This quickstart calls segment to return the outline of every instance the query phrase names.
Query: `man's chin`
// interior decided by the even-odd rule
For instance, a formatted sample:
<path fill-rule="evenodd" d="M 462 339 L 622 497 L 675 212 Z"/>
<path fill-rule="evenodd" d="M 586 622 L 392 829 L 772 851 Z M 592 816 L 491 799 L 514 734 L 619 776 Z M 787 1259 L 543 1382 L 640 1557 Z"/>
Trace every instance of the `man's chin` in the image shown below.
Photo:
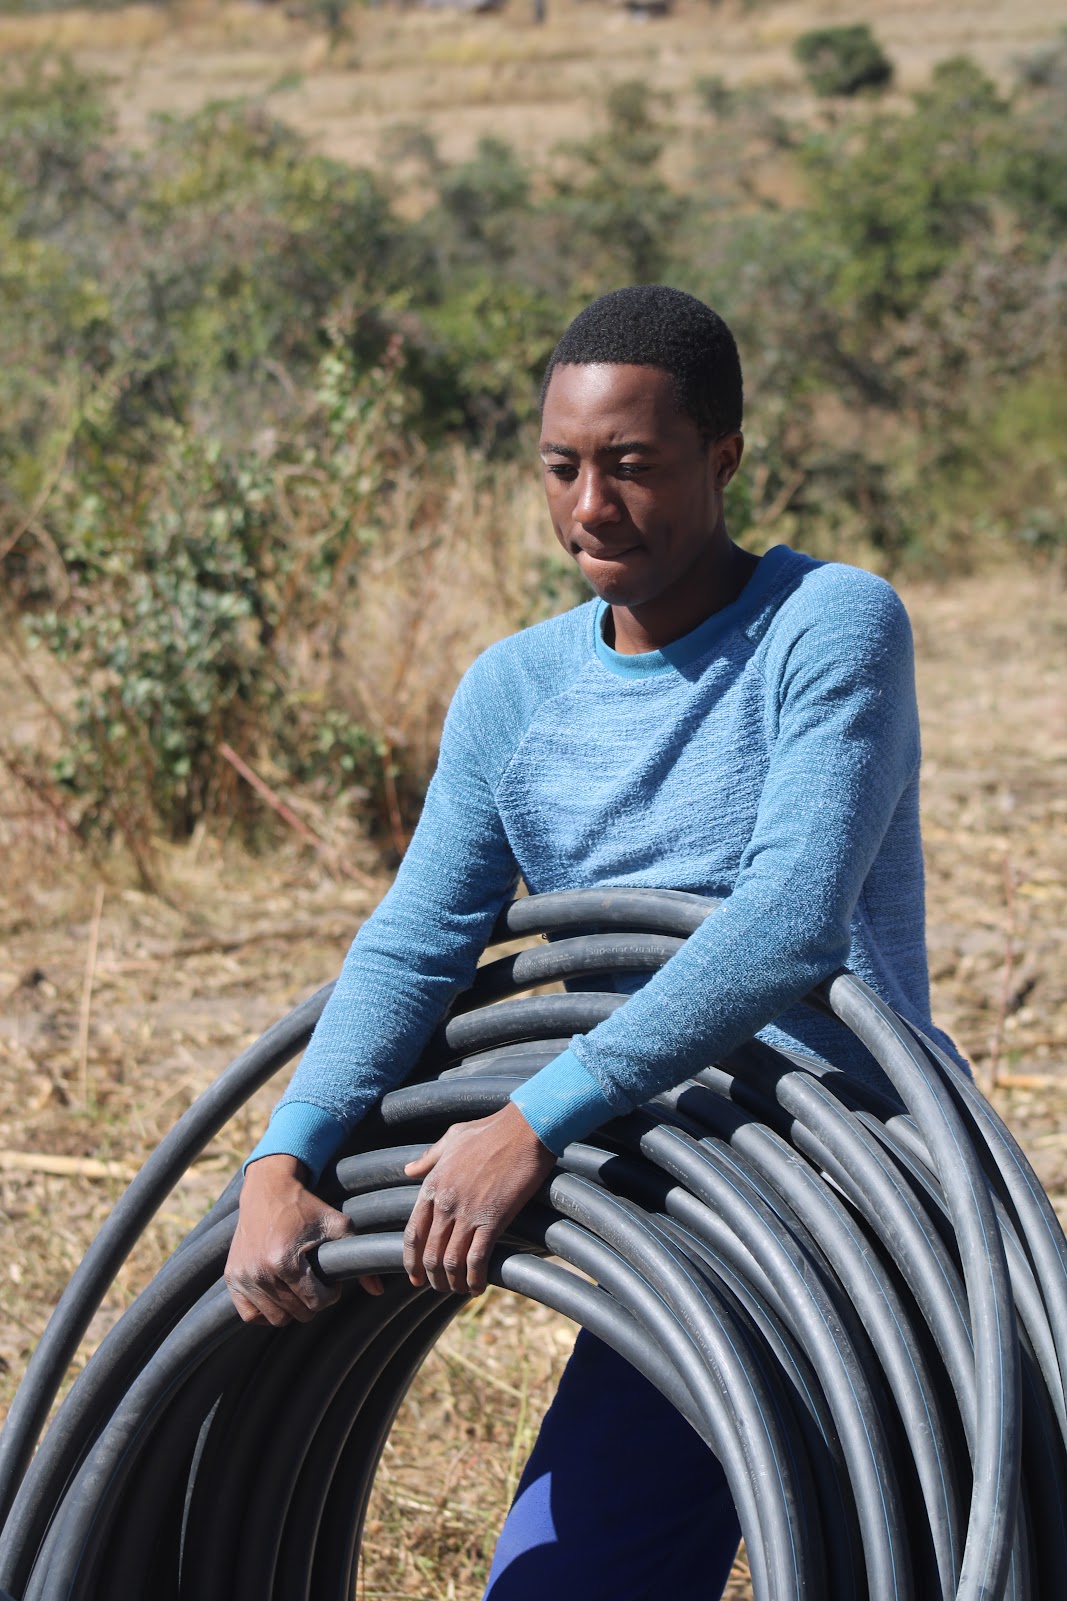
<path fill-rule="evenodd" d="M 584 555 L 578 559 L 578 569 L 595 594 L 607 604 L 630 609 L 643 603 L 649 598 L 648 592 L 647 575 L 639 569 L 644 567 L 643 554 L 635 551 L 631 560 L 629 553 L 613 560 L 601 560 Z"/>

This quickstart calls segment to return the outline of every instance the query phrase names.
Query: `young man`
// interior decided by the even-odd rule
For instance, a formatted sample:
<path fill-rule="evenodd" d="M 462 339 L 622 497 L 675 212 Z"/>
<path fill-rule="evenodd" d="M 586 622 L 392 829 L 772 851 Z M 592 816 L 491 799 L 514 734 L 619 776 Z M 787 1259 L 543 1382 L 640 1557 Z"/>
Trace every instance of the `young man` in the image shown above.
<path fill-rule="evenodd" d="M 595 600 L 491 647 L 467 672 L 451 705 L 425 810 L 393 887 L 358 935 L 312 1041 L 248 1166 L 227 1278 L 237 1308 L 248 1321 L 304 1320 L 334 1297 L 307 1268 L 308 1251 L 347 1228 L 309 1189 L 335 1148 L 382 1092 L 405 1077 L 454 994 L 467 985 L 498 912 L 521 874 L 531 892 L 594 886 L 656 886 L 722 897 L 724 904 L 623 1007 L 529 1080 L 496 1115 L 452 1128 L 407 1171 L 424 1182 L 404 1240 L 411 1282 L 457 1292 L 484 1289 L 487 1259 L 498 1234 L 545 1180 L 562 1148 L 756 1034 L 863 1075 L 870 1060 L 840 1024 L 799 1008 L 802 995 L 846 962 L 898 1010 L 930 1031 L 918 809 L 919 742 L 908 619 L 891 588 L 869 574 L 776 548 L 759 560 L 729 540 L 722 497 L 742 458 L 742 380 L 735 342 L 720 317 L 688 294 L 655 286 L 624 289 L 591 304 L 566 331 L 545 374 L 540 451 L 554 532 L 590 584 Z M 628 1365 L 582 1334 L 501 1535 L 487 1594 L 495 1601 L 705 1599 L 724 1581 L 739 1536 L 720 1469 L 694 1433 Z"/>

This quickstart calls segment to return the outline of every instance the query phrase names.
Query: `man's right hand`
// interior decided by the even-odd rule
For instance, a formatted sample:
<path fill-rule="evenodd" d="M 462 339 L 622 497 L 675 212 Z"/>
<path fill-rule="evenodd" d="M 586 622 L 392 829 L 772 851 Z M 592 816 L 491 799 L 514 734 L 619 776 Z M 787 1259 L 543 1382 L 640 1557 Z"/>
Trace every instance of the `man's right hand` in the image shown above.
<path fill-rule="evenodd" d="M 303 1163 L 288 1155 L 263 1156 L 248 1167 L 242 1187 L 238 1222 L 223 1277 L 240 1318 L 249 1323 L 281 1326 L 293 1320 L 306 1323 L 319 1310 L 339 1300 L 340 1287 L 327 1285 L 312 1271 L 309 1254 L 324 1241 L 340 1238 L 350 1232 L 348 1218 L 316 1197 L 306 1186 L 308 1172 Z M 371 1294 L 383 1293 L 381 1279 L 368 1275 L 358 1281 Z"/>

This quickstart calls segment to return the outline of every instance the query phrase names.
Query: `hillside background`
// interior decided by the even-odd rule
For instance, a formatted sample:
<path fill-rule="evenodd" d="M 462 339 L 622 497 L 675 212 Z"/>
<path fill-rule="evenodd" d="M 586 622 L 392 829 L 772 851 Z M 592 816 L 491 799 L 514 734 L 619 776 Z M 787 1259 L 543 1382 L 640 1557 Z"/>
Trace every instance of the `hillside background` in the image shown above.
<path fill-rule="evenodd" d="M 736 329 L 747 373 L 746 463 L 729 508 L 732 531 L 754 550 L 782 542 L 883 571 L 901 588 L 915 621 L 926 751 L 924 800 L 935 1015 L 957 1037 L 1067 1216 L 1067 714 L 1063 684 L 1067 532 L 1067 41 L 1060 9 L 1044 2 L 851 6 L 684 1 L 666 18 L 640 18 L 596 0 L 550 0 L 541 25 L 526 0 L 486 15 L 314 0 L 306 7 L 187 4 L 73 10 L 3 0 L 0 9 L 0 1152 L 0 1408 L 9 1397 L 58 1292 L 128 1172 L 230 1055 L 337 969 L 352 933 L 386 887 L 416 819 L 451 688 L 478 648 L 582 597 L 547 528 L 532 460 L 537 380 L 557 335 L 589 297 L 627 281 L 671 281 L 710 300 Z M 495 1292 L 462 1317 L 421 1376 L 387 1450 L 361 1583 L 366 1597 L 476 1597 L 503 1508 L 571 1337 L 563 1321 Z M 92 1329 L 82 1359 L 239 1161 L 271 1105 L 268 1094 L 197 1165 Z M 435 1436 L 436 1494 L 408 1446 L 419 1424 Z M 814 44 L 804 37 L 860 24 L 871 35 Z"/>

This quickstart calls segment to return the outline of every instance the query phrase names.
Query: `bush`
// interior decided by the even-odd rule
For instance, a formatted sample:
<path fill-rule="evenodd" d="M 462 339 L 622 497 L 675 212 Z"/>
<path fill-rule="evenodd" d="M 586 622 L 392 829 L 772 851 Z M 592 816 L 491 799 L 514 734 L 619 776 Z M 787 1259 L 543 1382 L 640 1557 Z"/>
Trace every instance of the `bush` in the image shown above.
<path fill-rule="evenodd" d="M 1058 38 L 1051 44 L 1043 47 L 1017 62 L 1017 71 L 1021 82 L 1027 87 L 1053 91 L 1062 96 L 1067 89 L 1067 28 L 1061 28 Z"/>
<path fill-rule="evenodd" d="M 170 834 L 183 835 L 213 802 L 220 740 L 244 744 L 250 730 L 271 722 L 283 687 L 270 654 L 285 576 L 279 553 L 269 476 L 251 464 L 228 464 L 213 450 L 179 438 L 166 464 L 162 482 L 134 528 L 114 530 L 100 500 L 87 499 L 77 513 L 78 542 L 70 541 L 65 554 L 77 577 L 70 605 L 37 618 L 32 631 L 70 669 L 79 688 L 65 746 L 53 775 L 78 799 L 82 830 L 121 828 L 129 818 L 155 817 Z"/>
<path fill-rule="evenodd" d="M 280 756 L 304 751 L 309 741 L 290 669 L 293 652 L 314 638 L 327 651 L 357 582 L 361 558 L 373 545 L 403 421 L 403 398 L 393 366 L 357 376 L 344 342 L 338 335 L 320 370 L 315 409 L 303 435 L 272 451 L 231 453 L 176 426 L 160 463 L 138 501 L 123 506 L 102 483 L 73 506 L 63 554 L 73 591 L 66 605 L 31 618 L 30 634 L 66 666 L 78 690 L 53 775 L 77 800 L 80 830 L 131 833 L 152 817 L 172 836 L 186 835 L 231 782 L 218 752 L 224 741 L 246 751 L 268 737 Z"/>
<path fill-rule="evenodd" d="M 805 160 L 814 185 L 813 219 L 823 248 L 836 258 L 836 293 L 840 304 L 853 306 L 875 324 L 908 315 L 968 241 L 992 234 L 995 201 L 1005 194 L 1005 152 L 1012 135 L 1008 104 L 974 63 L 961 59 L 938 64 L 930 88 L 916 95 L 913 112 L 881 116 L 856 131 L 840 130 L 808 144 Z"/>
<path fill-rule="evenodd" d="M 805 32 L 794 42 L 794 57 L 804 68 L 811 87 L 820 96 L 851 96 L 863 91 L 876 91 L 886 88 L 893 78 L 893 66 L 866 24 L 825 27 Z"/>
<path fill-rule="evenodd" d="M 457 244 L 468 253 L 501 266 L 512 257 L 516 248 L 515 221 L 528 208 L 531 174 L 510 146 L 494 137 L 481 137 L 474 158 L 440 173 L 439 192 L 442 209 L 456 229 Z"/>
<path fill-rule="evenodd" d="M 658 111 L 660 98 L 641 80 L 627 80 L 611 86 L 606 97 L 607 126 L 603 133 L 568 148 L 569 164 L 556 180 L 556 201 L 573 239 L 595 241 L 602 258 L 594 280 L 586 280 L 593 292 L 625 282 L 654 282 L 664 276 L 671 261 L 677 232 L 689 208 L 687 200 L 665 184 L 659 167 L 669 131 Z M 590 270 L 588 247 L 580 264 L 575 262 L 579 275 Z"/>
<path fill-rule="evenodd" d="M 717 119 L 729 118 L 736 108 L 738 98 L 737 91 L 730 87 L 722 76 L 717 74 L 699 77 L 694 83 L 694 89 L 702 106 Z"/>

